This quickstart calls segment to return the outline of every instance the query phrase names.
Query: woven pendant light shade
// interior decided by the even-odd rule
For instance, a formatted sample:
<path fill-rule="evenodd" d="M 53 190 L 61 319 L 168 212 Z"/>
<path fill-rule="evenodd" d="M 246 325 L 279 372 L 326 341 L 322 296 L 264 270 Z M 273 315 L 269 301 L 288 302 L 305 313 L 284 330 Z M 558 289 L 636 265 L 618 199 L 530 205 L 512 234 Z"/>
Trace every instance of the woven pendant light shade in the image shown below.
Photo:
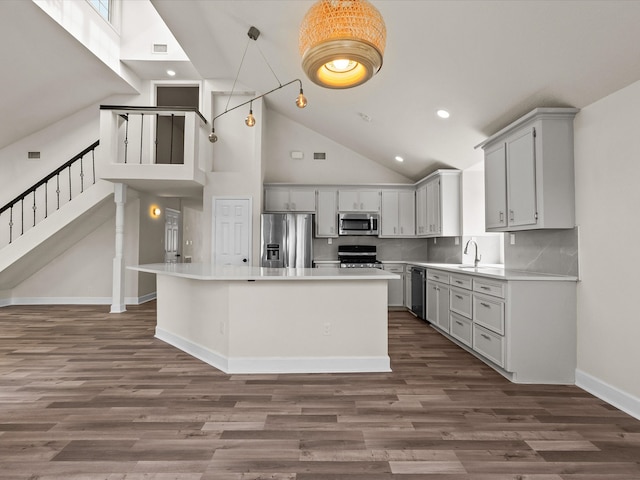
<path fill-rule="evenodd" d="M 365 0 L 320 0 L 312 6 L 305 16 L 300 27 L 299 48 L 302 59 L 302 67 L 311 81 L 323 87 L 340 89 L 353 87 L 364 83 L 381 69 L 386 40 L 386 28 L 383 19 L 378 10 Z"/>

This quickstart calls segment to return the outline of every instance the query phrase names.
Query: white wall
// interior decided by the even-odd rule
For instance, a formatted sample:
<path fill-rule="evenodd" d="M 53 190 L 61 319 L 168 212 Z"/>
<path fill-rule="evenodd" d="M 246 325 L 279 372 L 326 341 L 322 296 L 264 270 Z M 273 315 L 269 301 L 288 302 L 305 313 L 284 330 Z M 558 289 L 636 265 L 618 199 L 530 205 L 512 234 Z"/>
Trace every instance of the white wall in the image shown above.
<path fill-rule="evenodd" d="M 575 119 L 574 125 L 575 145 L 576 211 L 580 234 L 580 269 L 581 281 L 578 285 L 577 309 L 578 317 L 578 369 L 599 381 L 636 398 L 640 409 L 640 377 L 637 370 L 640 365 L 640 322 L 638 316 L 638 259 L 640 248 L 640 223 L 638 219 L 640 164 L 640 81 L 582 109 Z"/>
<path fill-rule="evenodd" d="M 274 111 L 269 110 L 266 128 L 265 163 L 266 161 L 265 182 L 278 182 L 308 184 L 335 183 L 339 184 L 386 183 L 414 183 L 413 181 L 381 165 Z M 300 151 L 304 153 L 304 160 L 293 160 L 290 155 L 291 151 Z M 313 160 L 313 152 L 326 152 L 327 160 Z"/>

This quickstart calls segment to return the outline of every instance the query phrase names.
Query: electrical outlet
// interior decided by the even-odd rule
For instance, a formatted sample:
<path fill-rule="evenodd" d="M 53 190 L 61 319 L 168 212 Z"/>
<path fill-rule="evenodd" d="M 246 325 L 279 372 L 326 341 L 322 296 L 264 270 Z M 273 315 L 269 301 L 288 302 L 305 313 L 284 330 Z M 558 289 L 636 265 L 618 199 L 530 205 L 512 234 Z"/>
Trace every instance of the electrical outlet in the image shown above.
<path fill-rule="evenodd" d="M 225 333 L 225 326 L 226 328 L 225 322 L 220 322 L 219 326 L 220 334 L 224 335 Z"/>
<path fill-rule="evenodd" d="M 511 233 L 510 236 L 510 245 L 515 245 L 516 243 L 516 235 L 513 233 Z"/>
<path fill-rule="evenodd" d="M 331 324 L 328 322 L 324 324 L 324 335 L 326 336 L 330 336 L 331 334 Z"/>
<path fill-rule="evenodd" d="M 328 238 L 327 241 L 329 245 L 331 245 L 333 240 L 332 238 Z"/>

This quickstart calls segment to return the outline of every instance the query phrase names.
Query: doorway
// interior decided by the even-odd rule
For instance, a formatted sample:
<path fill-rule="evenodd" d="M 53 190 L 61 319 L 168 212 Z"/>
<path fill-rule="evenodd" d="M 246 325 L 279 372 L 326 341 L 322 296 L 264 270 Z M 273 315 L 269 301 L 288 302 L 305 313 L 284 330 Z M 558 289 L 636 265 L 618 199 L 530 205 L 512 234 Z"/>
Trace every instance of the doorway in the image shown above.
<path fill-rule="evenodd" d="M 185 124 L 183 116 L 163 115 L 156 115 L 157 122 L 156 125 L 157 132 L 156 137 L 157 141 L 156 146 L 156 164 L 184 164 L 184 132 Z M 199 108 L 199 86 L 195 85 L 191 86 L 178 85 L 174 86 L 166 85 L 156 85 L 156 105 L 160 107 L 186 107 Z"/>
<path fill-rule="evenodd" d="M 251 202 L 249 198 L 213 198 L 214 228 L 213 257 L 215 265 L 250 265 L 251 233 Z"/>
<path fill-rule="evenodd" d="M 165 263 L 178 263 L 180 256 L 180 249 L 181 243 L 180 234 L 181 212 L 166 207 L 165 212 L 165 257 L 164 259 Z"/>

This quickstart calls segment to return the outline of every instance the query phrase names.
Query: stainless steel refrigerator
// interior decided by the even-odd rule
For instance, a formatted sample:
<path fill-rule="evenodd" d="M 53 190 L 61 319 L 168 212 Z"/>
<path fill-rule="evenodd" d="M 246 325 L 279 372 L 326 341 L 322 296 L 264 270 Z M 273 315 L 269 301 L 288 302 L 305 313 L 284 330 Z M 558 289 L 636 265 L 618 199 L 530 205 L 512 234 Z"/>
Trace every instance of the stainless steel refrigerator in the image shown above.
<path fill-rule="evenodd" d="M 313 260 L 313 214 L 274 213 L 261 215 L 261 267 L 290 268 L 311 268 Z"/>

